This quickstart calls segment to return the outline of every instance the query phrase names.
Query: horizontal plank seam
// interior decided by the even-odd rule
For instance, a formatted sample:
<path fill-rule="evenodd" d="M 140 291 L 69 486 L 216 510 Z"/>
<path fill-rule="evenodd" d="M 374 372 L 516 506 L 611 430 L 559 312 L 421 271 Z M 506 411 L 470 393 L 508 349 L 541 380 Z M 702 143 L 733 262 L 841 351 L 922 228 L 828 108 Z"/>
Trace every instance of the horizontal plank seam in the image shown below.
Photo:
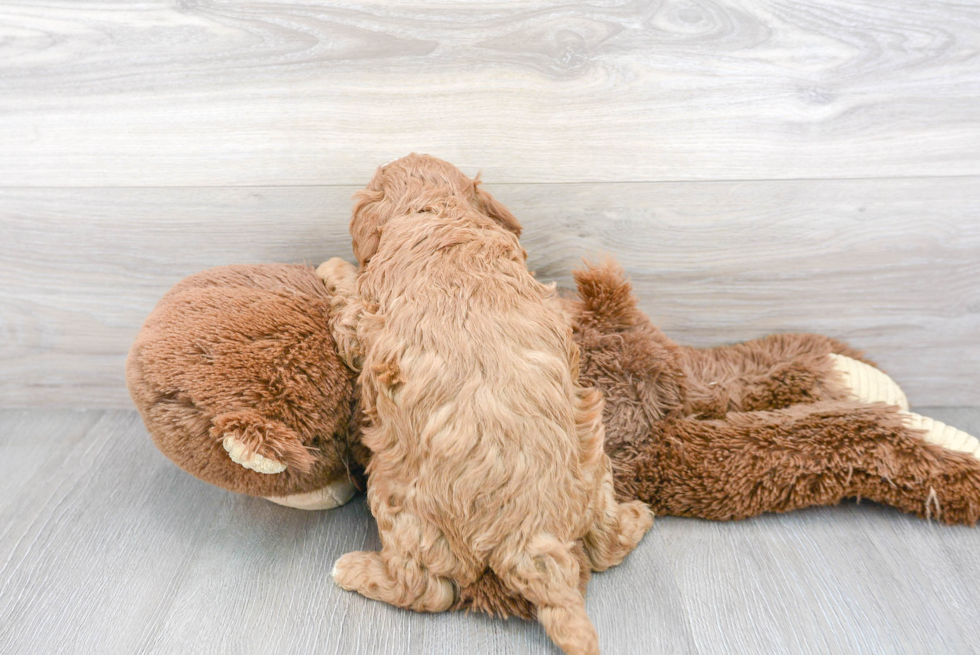
<path fill-rule="evenodd" d="M 954 175 L 925 175 L 862 177 L 763 178 L 668 179 L 662 180 L 626 180 L 614 181 L 592 180 L 541 182 L 495 182 L 491 180 L 483 180 L 487 184 L 498 187 L 511 186 L 557 186 L 580 185 L 677 184 L 739 183 L 815 182 L 880 181 L 884 181 L 976 179 L 980 181 L 980 174 L 956 174 Z M 70 189 L 84 190 L 165 189 L 233 189 L 264 188 L 361 188 L 358 184 L 342 183 L 344 184 L 254 184 L 232 185 L 62 185 L 0 185 L 0 190 L 15 191 L 19 190 Z"/>

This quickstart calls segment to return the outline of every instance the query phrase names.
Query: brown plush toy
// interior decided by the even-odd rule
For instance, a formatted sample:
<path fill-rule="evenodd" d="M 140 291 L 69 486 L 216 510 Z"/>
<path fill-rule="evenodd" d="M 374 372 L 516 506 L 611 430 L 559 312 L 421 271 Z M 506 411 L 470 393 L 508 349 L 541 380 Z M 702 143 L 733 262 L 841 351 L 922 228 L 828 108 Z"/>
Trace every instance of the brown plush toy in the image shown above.
<path fill-rule="evenodd" d="M 612 459 L 619 497 L 646 501 L 656 514 L 727 520 L 838 502 L 845 498 L 866 498 L 947 523 L 974 524 L 980 517 L 980 442 L 966 433 L 907 411 L 905 398 L 895 383 L 858 352 L 838 341 L 817 335 L 786 334 L 714 349 L 692 349 L 674 344 L 639 311 L 626 278 L 616 264 L 608 263 L 577 272 L 578 297 L 565 301 L 581 354 L 581 382 L 597 387 L 605 397 L 606 450 Z M 326 324 L 331 299 L 312 267 L 291 265 L 217 267 L 176 284 L 149 316 L 130 353 L 127 365 L 128 387 L 158 448 L 185 471 L 225 489 L 304 509 L 326 509 L 346 502 L 363 483 L 363 469 L 370 454 L 360 443 L 354 377 L 341 363 Z M 490 573 L 461 592 L 455 608 L 531 618 L 531 606 L 522 599 L 508 595 Z"/>

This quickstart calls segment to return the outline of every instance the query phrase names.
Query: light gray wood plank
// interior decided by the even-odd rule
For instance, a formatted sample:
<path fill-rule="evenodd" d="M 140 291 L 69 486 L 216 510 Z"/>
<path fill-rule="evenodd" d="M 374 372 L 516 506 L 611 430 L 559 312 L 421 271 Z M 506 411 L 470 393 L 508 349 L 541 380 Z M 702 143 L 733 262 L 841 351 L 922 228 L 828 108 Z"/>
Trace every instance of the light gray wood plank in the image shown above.
<path fill-rule="evenodd" d="M 19 0 L 0 6 L 0 184 L 17 186 L 361 184 L 377 164 L 414 150 L 434 153 L 498 182 L 560 182 L 818 178 L 980 174 L 980 9 L 974 3 L 850 0 L 663 2 L 382 3 L 149 1 L 107 4 L 90 0 Z"/>
<path fill-rule="evenodd" d="M 759 517 L 738 525 L 667 519 L 669 535 L 666 556 L 674 562 L 683 599 L 700 652 L 807 653 L 974 653 L 980 645 L 975 627 L 978 606 L 976 554 L 980 541 L 975 529 L 931 525 L 880 506 L 848 503 L 841 507 L 812 509 L 787 515 Z"/>
<path fill-rule="evenodd" d="M 0 579 L 0 653 L 218 653 L 319 652 L 351 655 L 509 653 L 557 653 L 537 624 L 457 614 L 425 615 L 402 611 L 340 590 L 328 579 L 332 562 L 345 551 L 379 546 L 377 534 L 362 498 L 332 512 L 302 512 L 223 492 L 182 473 L 155 451 L 135 412 L 0 411 L 0 480 L 17 479 L 0 513 Z M 919 520 L 873 504 L 850 504 L 728 523 L 662 517 L 623 565 L 593 578 L 587 604 L 607 654 L 754 652 L 765 653 L 972 653 L 980 646 L 975 628 L 980 606 L 980 535 L 975 528 L 952 528 Z M 927 414 L 980 434 L 980 409 L 924 409 Z M 24 458 L 32 462 L 27 473 L 19 471 Z"/>
<path fill-rule="evenodd" d="M 219 492 L 202 484 L 182 501 L 180 488 L 172 488 L 168 480 L 186 477 L 165 462 L 147 441 L 138 417 L 130 413 L 106 414 L 79 438 L 37 444 L 48 452 L 48 460 L 20 489 L 14 502 L 0 510 L 0 520 L 13 526 L 0 545 L 0 648 L 4 652 L 132 652 L 133 630 L 150 620 L 158 604 L 165 601 L 167 587 L 184 574 L 182 566 L 205 534 Z M 3 474 L 17 466 L 15 459 L 5 460 Z M 5 439 L 3 450 L 8 451 L 10 440 Z M 154 529 L 160 521 L 167 527 Z"/>
<path fill-rule="evenodd" d="M 752 338 L 780 330 L 828 333 L 865 349 L 903 384 L 913 404 L 980 405 L 980 222 L 980 177 L 951 179 L 551 185 L 494 185 L 489 188 L 513 209 L 524 224 L 529 263 L 544 278 L 571 286 L 570 272 L 586 254 L 614 253 L 630 273 L 643 308 L 676 341 L 704 346 Z M 322 261 L 331 256 L 351 257 L 347 224 L 352 187 L 283 188 L 72 189 L 0 189 L 0 406 L 130 407 L 122 376 L 125 355 L 143 320 L 163 293 L 182 277 L 212 266 L 235 263 Z"/>
<path fill-rule="evenodd" d="M 51 454 L 53 449 L 67 443 L 74 443 L 83 438 L 102 415 L 102 411 L 97 410 L 79 411 L 57 410 L 17 410 L 0 412 L 0 445 L 6 457 L 17 464 L 0 477 L 0 508 L 10 506 L 31 478 L 43 465 L 52 465 Z M 0 525 L 0 541 L 11 526 L 5 523 Z"/>

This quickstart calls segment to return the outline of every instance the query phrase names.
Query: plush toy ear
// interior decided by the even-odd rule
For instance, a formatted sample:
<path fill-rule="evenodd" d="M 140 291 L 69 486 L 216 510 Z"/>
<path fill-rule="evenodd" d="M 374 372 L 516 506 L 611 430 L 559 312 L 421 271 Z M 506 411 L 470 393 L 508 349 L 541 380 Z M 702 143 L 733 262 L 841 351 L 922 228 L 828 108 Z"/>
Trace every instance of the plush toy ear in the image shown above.
<path fill-rule="evenodd" d="M 481 205 L 486 214 L 499 223 L 506 229 L 518 236 L 522 233 L 522 227 L 517 219 L 503 204 L 498 201 L 488 192 L 482 188 L 479 173 L 474 181 L 474 190 L 477 202 Z"/>

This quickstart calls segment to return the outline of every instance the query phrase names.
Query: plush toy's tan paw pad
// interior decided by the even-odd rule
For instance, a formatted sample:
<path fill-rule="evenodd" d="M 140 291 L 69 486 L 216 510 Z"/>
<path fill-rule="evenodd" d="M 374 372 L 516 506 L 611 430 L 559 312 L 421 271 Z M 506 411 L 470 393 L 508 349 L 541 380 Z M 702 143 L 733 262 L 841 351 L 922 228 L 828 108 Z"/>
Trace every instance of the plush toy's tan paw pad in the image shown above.
<path fill-rule="evenodd" d="M 248 469 L 265 474 L 275 474 L 280 473 L 288 467 L 283 463 L 266 457 L 250 450 L 232 435 L 223 437 L 222 444 L 231 460 Z"/>
<path fill-rule="evenodd" d="M 906 396 L 899 386 L 888 375 L 876 368 L 865 363 L 843 355 L 835 354 L 830 354 L 834 367 L 842 376 L 845 383 L 856 400 L 869 403 L 882 402 L 895 406 L 907 411 L 909 406 Z"/>
<path fill-rule="evenodd" d="M 341 479 L 333 482 L 319 489 L 310 492 L 276 497 L 266 497 L 267 500 L 280 505 L 303 510 L 322 510 L 335 508 L 348 502 L 357 491 L 349 479 Z"/>
<path fill-rule="evenodd" d="M 914 429 L 925 430 L 924 440 L 951 450 L 968 453 L 980 460 L 980 440 L 965 432 L 936 420 L 915 413 L 901 412 L 907 424 Z"/>
<path fill-rule="evenodd" d="M 243 409 L 219 414 L 212 419 L 211 436 L 221 442 L 232 460 L 246 468 L 265 474 L 279 473 L 287 467 L 303 472 L 308 472 L 316 462 L 315 453 L 306 447 L 296 433 L 285 424 L 267 417 L 253 409 Z"/>

